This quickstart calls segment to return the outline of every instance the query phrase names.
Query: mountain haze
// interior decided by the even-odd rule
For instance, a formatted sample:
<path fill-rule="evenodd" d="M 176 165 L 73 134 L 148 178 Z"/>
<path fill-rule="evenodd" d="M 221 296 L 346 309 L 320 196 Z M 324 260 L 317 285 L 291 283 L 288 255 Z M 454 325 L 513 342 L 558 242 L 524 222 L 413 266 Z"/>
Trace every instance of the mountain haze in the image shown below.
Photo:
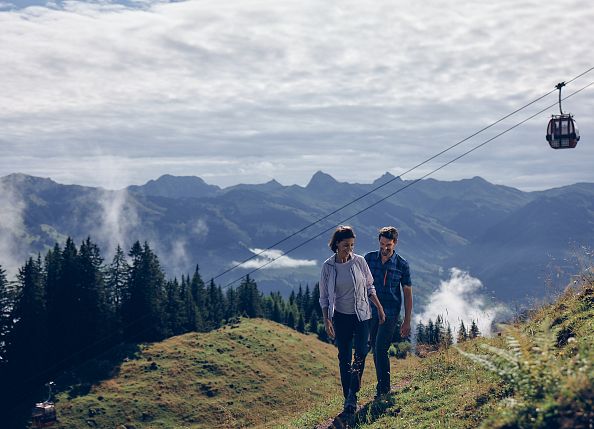
<path fill-rule="evenodd" d="M 14 208 L 4 212 L 0 227 L 0 263 L 15 269 L 29 255 L 46 250 L 69 235 L 79 242 L 89 235 L 102 246 L 105 255 L 110 255 L 119 243 L 125 250 L 136 240 L 149 240 L 170 276 L 191 272 L 198 263 L 205 278 L 216 276 L 234 263 L 252 257 L 257 249 L 265 249 L 379 186 L 384 186 L 313 226 L 273 247 L 280 251 L 295 249 L 290 255 L 253 274 L 262 291 L 279 290 L 286 295 L 296 285 L 317 282 L 321 263 L 330 255 L 326 244 L 335 224 L 344 223 L 354 225 L 357 235 L 357 253 L 376 249 L 378 227 L 394 224 L 400 231 L 398 252 L 410 262 L 418 299 L 422 302 L 435 288 L 449 268 L 456 266 L 479 278 L 497 298 L 506 301 L 522 301 L 542 294 L 545 282 L 554 273 L 560 284 L 579 268 L 571 260 L 580 247 L 594 243 L 594 184 L 584 183 L 538 192 L 529 192 L 490 183 L 479 177 L 449 182 L 430 179 L 417 182 L 405 181 L 386 173 L 371 184 L 341 183 L 323 172 L 316 172 L 306 186 L 284 186 L 274 180 L 264 184 L 240 185 L 224 188 L 208 184 L 198 177 L 178 177 L 166 175 L 142 185 L 115 191 L 74 185 L 62 185 L 51 180 L 19 174 L 0 177 L 0 196 Z M 247 273 L 249 269 L 238 269 L 215 280 L 225 285 Z M 267 261 L 264 254 L 249 263 L 253 267 Z"/>

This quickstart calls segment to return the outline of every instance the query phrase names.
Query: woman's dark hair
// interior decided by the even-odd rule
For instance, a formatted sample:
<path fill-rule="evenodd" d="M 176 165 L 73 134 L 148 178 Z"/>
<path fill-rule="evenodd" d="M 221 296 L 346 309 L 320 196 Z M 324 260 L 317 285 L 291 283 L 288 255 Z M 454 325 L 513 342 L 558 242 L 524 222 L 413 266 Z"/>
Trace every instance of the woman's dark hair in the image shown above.
<path fill-rule="evenodd" d="M 337 249 L 337 245 L 341 240 L 352 238 L 356 238 L 355 234 L 352 228 L 353 227 L 341 225 L 336 228 L 329 242 L 329 246 L 332 251 L 336 253 Z"/>
<path fill-rule="evenodd" d="M 382 237 L 384 237 L 390 240 L 397 240 L 398 238 L 398 232 L 396 228 L 392 226 L 386 226 L 388 227 L 383 227 L 379 229 L 378 241 Z"/>

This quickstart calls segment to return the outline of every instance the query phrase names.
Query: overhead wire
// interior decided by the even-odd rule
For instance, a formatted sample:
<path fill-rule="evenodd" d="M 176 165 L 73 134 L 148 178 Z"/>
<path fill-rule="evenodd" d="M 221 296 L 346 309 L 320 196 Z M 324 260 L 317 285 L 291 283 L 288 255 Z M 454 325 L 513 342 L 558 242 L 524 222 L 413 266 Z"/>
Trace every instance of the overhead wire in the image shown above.
<path fill-rule="evenodd" d="M 396 176 L 364 193 L 358 197 L 326 214 L 280 240 L 257 252 L 245 259 L 234 264 L 212 278 L 213 281 L 232 271 L 240 267 L 246 263 L 264 254 L 279 245 L 287 241 L 330 217 L 348 207 L 408 174 L 460 145 L 503 121 L 557 91 L 556 86 L 554 89 L 539 97 L 488 125 L 430 157 L 410 168 L 400 175 Z M 594 70 L 594 66 L 565 82 L 566 85 Z"/>
<path fill-rule="evenodd" d="M 501 122 L 555 92 L 557 88 L 545 94 L 517 109 L 494 122 L 416 165 L 400 175 L 391 179 L 327 214 L 249 258 L 215 276 L 212 280 L 217 279 L 267 251 L 315 225 L 366 197 L 396 180 L 400 177 L 411 172 Z M 342 220 L 338 224 L 343 223 L 379 204 L 458 160 L 544 112 L 558 103 L 554 103 L 502 132 L 467 151 L 426 174 L 410 182 L 393 192 Z M 28 377 L 24 384 L 30 383 L 60 367 L 74 357 L 94 348 L 113 338 L 113 334 L 97 339 L 97 340 L 80 350 L 76 351 L 65 357 L 60 361 L 47 368 L 41 373 Z M 281 255 L 270 260 L 229 283 L 225 285 L 223 289 L 264 268 L 284 256 L 300 248 L 334 228 L 336 224 L 286 251 Z M 594 84 L 593 82 L 564 97 L 563 100 L 567 99 L 586 89 Z M 127 327 L 132 327 L 145 319 L 149 315 L 144 315 L 135 320 L 128 323 Z M 592 71 L 594 66 L 585 71 L 565 83 L 569 83 Z M 114 349 L 118 344 L 102 350 L 101 355 Z M 145 327 L 139 331 L 145 332 L 149 329 Z"/>
<path fill-rule="evenodd" d="M 406 184 L 397 190 L 384 197 L 383 197 L 348 217 L 288 250 L 281 255 L 270 259 L 261 265 L 238 278 L 226 284 L 223 288 L 224 289 L 267 266 L 286 255 L 300 248 L 333 229 L 338 225 L 345 223 L 353 218 L 410 187 L 440 170 L 452 164 L 462 158 L 491 142 L 497 138 L 505 134 L 546 111 L 559 104 L 556 102 L 510 127 L 491 138 L 474 147 L 422 176 Z M 593 85 L 594 81 L 561 99 L 564 100 L 573 96 Z"/>

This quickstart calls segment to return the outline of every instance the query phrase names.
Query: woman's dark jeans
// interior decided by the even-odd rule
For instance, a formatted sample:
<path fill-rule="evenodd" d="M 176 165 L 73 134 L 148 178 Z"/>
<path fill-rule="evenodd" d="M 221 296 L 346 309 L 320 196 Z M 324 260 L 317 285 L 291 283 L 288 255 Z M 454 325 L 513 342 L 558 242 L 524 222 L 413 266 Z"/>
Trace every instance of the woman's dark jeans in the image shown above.
<path fill-rule="evenodd" d="M 394 333 L 398 325 L 398 316 L 387 317 L 384 323 L 380 325 L 378 317 L 374 315 L 370 322 L 371 326 L 371 343 L 376 371 L 377 381 L 377 385 L 376 390 L 378 395 L 384 394 L 390 392 L 390 362 L 388 352 Z"/>
<path fill-rule="evenodd" d="M 355 314 L 350 315 L 334 312 L 333 322 L 335 333 L 335 340 L 338 350 L 339 365 L 341 378 L 341 382 L 345 399 L 349 398 L 349 391 L 351 394 L 350 401 L 356 401 L 356 393 L 359 391 L 365 364 L 365 359 L 369 349 L 369 320 L 360 322 Z M 354 361 L 352 357 L 353 345 L 355 349 L 355 354 Z"/>

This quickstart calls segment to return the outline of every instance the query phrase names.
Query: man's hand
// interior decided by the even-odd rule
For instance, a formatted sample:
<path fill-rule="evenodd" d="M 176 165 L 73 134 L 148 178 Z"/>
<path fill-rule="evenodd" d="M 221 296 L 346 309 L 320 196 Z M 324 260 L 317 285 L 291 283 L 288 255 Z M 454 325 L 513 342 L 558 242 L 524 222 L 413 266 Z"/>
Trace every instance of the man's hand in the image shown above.
<path fill-rule="evenodd" d="M 406 318 L 406 316 L 400 328 L 400 334 L 402 338 L 407 338 L 410 334 L 411 329 L 410 322 L 410 318 Z"/>
<path fill-rule="evenodd" d="M 326 318 L 325 320 L 324 318 L 325 328 L 327 333 L 330 338 L 333 339 L 335 338 L 335 333 L 332 320 L 328 318 Z"/>

